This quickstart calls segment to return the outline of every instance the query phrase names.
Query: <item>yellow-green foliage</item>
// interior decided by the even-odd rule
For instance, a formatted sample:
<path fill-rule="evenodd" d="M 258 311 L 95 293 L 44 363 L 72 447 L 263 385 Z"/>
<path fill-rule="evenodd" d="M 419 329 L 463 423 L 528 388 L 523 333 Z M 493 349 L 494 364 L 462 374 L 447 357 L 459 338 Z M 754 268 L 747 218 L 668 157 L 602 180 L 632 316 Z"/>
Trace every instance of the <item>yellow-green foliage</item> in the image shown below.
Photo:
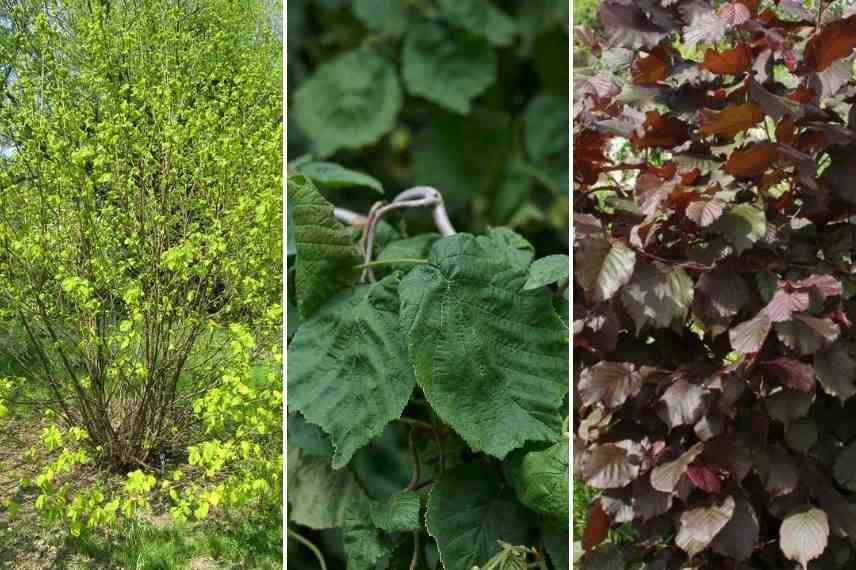
<path fill-rule="evenodd" d="M 45 411 L 49 423 L 31 457 L 41 462 L 36 505 L 48 520 L 61 521 L 74 533 L 137 515 L 154 496 L 170 501 L 178 519 L 205 518 L 212 508 L 280 501 L 281 449 L 282 132 L 281 41 L 275 28 L 276 5 L 263 0 L 212 0 L 193 4 L 165 0 L 113 3 L 67 0 L 50 8 L 35 0 L 23 0 L 14 4 L 0 35 L 0 59 L 14 71 L 0 91 L 0 305 L 21 331 L 33 357 L 21 379 L 0 378 L 0 416 L 6 410 L 15 384 L 27 394 L 32 410 Z"/>

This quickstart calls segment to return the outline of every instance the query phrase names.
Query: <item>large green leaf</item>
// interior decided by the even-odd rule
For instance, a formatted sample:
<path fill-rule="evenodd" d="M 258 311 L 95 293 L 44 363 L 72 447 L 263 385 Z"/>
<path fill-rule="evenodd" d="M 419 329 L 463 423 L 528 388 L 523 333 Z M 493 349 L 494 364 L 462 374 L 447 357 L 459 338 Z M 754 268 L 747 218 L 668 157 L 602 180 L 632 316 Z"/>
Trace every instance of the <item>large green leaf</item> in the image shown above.
<path fill-rule="evenodd" d="M 480 38 L 468 34 L 456 33 L 434 23 L 424 23 L 409 33 L 403 49 L 403 77 L 409 92 L 461 114 L 469 114 L 473 99 L 481 94 L 497 79 L 497 55 L 489 44 Z"/>
<path fill-rule="evenodd" d="M 562 193 L 567 194 L 569 181 L 569 157 L 570 140 L 568 126 L 570 119 L 570 109 L 568 98 L 545 94 L 540 94 L 531 100 L 524 113 L 524 141 L 527 154 L 532 162 L 547 173 Z"/>
<path fill-rule="evenodd" d="M 416 382 L 407 360 L 403 338 L 399 330 L 397 285 L 399 276 L 392 275 L 373 285 L 361 285 L 339 293 L 320 309 L 313 317 L 302 324 L 289 347 L 288 384 L 289 410 L 302 412 L 308 421 L 317 424 L 330 435 L 334 446 L 333 466 L 338 469 L 348 463 L 355 452 L 381 433 L 390 421 L 400 416 Z"/>
<path fill-rule="evenodd" d="M 560 431 L 558 410 L 568 389 L 567 331 L 552 306 L 551 294 L 546 289 L 522 291 L 527 272 L 511 266 L 490 247 L 468 234 L 460 234 L 435 242 L 428 264 L 417 267 L 403 278 L 401 286 L 401 318 L 411 363 L 424 394 L 440 417 L 454 428 L 473 448 L 501 458 L 527 441 L 555 441 Z"/>
<path fill-rule="evenodd" d="M 312 161 L 298 167 L 299 172 L 321 186 L 336 189 L 355 187 L 365 187 L 370 188 L 381 194 L 384 192 L 382 184 L 374 178 L 361 172 L 355 171 L 334 163 L 319 161 Z"/>
<path fill-rule="evenodd" d="M 315 529 L 325 529 L 343 526 L 346 511 L 351 508 L 368 500 L 350 470 L 335 471 L 330 467 L 329 458 L 309 457 L 289 451 L 288 502 L 290 506 L 289 521 Z"/>
<path fill-rule="evenodd" d="M 419 512 L 420 508 L 420 499 L 418 493 L 411 491 L 406 491 L 393 496 L 387 501 L 379 502 L 373 505 L 370 514 L 373 523 L 380 529 L 391 532 L 413 531 L 420 528 Z"/>
<path fill-rule="evenodd" d="M 512 267 L 516 270 L 528 270 L 535 254 L 534 246 L 519 234 L 506 227 L 490 228 L 484 236 L 477 236 L 476 240 L 481 246 L 491 249 L 495 255 L 507 265 Z"/>
<path fill-rule="evenodd" d="M 374 32 L 394 37 L 400 37 L 407 31 L 413 20 L 413 8 L 406 2 L 399 0 L 353 0 L 353 13 L 368 29 Z"/>
<path fill-rule="evenodd" d="M 508 46 L 514 41 L 515 31 L 515 25 L 513 20 L 487 0 L 439 0 L 439 5 L 443 15 L 450 24 L 461 28 L 471 33 L 485 37 L 492 44 L 498 46 Z"/>
<path fill-rule="evenodd" d="M 467 464 L 446 472 L 434 486 L 428 502 L 427 525 L 430 535 L 436 539 L 444 570 L 471 570 L 474 565 L 482 565 L 500 551 L 498 539 L 512 544 L 528 544 L 533 530 L 534 517 L 516 498 L 512 489 L 506 484 L 500 483 L 495 476 L 476 464 Z"/>
<path fill-rule="evenodd" d="M 289 213 L 293 220 L 295 244 L 297 255 L 295 265 L 295 284 L 301 318 L 306 319 L 335 292 L 349 286 L 354 282 L 357 273 L 353 268 L 362 261 L 351 240 L 350 232 L 334 218 L 332 205 L 324 199 L 309 179 L 303 176 L 291 176 L 288 180 Z"/>
<path fill-rule="evenodd" d="M 545 522 L 542 528 L 542 533 L 545 547 L 555 570 L 569 570 L 570 564 L 569 548 L 568 539 L 570 535 L 570 529 L 567 522 L 567 515 L 561 519 L 554 521 L 549 520 Z"/>
<path fill-rule="evenodd" d="M 289 437 L 293 439 L 294 443 L 307 455 L 315 456 L 330 457 L 333 453 L 333 449 L 328 435 L 321 430 L 319 426 L 307 422 L 301 414 L 295 413 L 288 413 L 288 431 Z"/>
<path fill-rule="evenodd" d="M 328 156 L 340 148 L 355 148 L 375 143 L 394 126 L 397 115 L 401 108 L 403 95 L 395 69 L 392 64 L 371 48 L 357 48 L 325 63 L 294 92 L 293 115 L 298 125 L 312 140 L 318 154 L 323 157 Z"/>
<path fill-rule="evenodd" d="M 529 277 L 523 289 L 532 289 L 563 281 L 569 277 L 570 263 L 568 255 L 560 254 L 562 255 L 552 255 L 541 258 L 535 261 L 529 269 Z"/>
<path fill-rule="evenodd" d="M 378 261 L 390 262 L 395 260 L 416 258 L 423 259 L 427 257 L 434 242 L 441 237 L 435 233 L 425 233 L 412 237 L 393 241 L 388 245 L 381 249 L 377 257 Z M 402 268 L 411 268 L 406 264 L 402 264 Z"/>
<path fill-rule="evenodd" d="M 393 546 L 384 541 L 383 533 L 374 525 L 369 515 L 369 511 L 364 503 L 357 503 L 347 510 L 344 517 L 343 540 L 347 570 L 374 570 L 378 561 L 392 554 Z"/>
<path fill-rule="evenodd" d="M 526 454 L 521 462 L 520 469 L 514 482 L 514 486 L 518 496 L 523 503 L 533 510 L 542 514 L 555 517 L 567 517 L 570 508 L 568 483 L 569 479 L 569 441 L 564 438 L 559 442 L 542 451 L 536 451 Z"/>

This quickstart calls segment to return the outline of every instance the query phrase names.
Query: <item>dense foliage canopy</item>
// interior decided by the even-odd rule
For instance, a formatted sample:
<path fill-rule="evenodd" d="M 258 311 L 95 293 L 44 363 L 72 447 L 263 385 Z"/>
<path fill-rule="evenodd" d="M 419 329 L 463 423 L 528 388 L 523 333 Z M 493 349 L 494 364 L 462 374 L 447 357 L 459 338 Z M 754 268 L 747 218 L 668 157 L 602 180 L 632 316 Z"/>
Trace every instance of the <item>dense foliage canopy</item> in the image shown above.
<path fill-rule="evenodd" d="M 853 489 L 856 354 L 852 321 L 856 315 L 854 187 L 850 174 L 856 163 L 853 56 L 856 39 L 856 11 L 837 2 L 665 0 L 630 3 L 610 0 L 599 3 L 596 28 L 578 32 L 591 53 L 590 66 L 574 79 L 574 317 L 575 472 L 589 485 L 602 491 L 591 507 L 584 545 L 590 549 L 602 541 L 610 525 L 632 522 L 638 536 L 632 545 L 604 544 L 584 556 L 582 568 L 738 568 L 849 568 L 856 529 Z"/>
<path fill-rule="evenodd" d="M 272 3 L 252 0 L 198 2 L 82 0 L 46 1 L 4 2 L 0 22 L 0 148 L 0 327 L 14 328 L 21 339 L 14 374 L 0 379 L 0 408 L 16 406 L 47 416 L 41 447 L 30 456 L 42 467 L 37 479 L 23 484 L 37 488 L 36 507 L 50 518 L 65 522 L 73 534 L 135 514 L 154 494 L 171 506 L 176 519 L 205 518 L 210 509 L 224 504 L 281 503 L 281 443 L 282 137 L 281 42 L 275 23 L 280 14 Z"/>

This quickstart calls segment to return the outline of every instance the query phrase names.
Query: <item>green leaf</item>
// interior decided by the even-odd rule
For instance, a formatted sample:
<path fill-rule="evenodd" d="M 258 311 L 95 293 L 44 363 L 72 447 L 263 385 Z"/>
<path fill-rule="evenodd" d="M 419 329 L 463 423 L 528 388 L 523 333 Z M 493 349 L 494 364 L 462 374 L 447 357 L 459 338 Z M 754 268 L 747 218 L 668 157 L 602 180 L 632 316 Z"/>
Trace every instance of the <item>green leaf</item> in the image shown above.
<path fill-rule="evenodd" d="M 408 362 L 402 335 L 399 329 L 398 300 L 398 275 L 392 275 L 372 285 L 360 285 L 337 294 L 310 319 L 303 323 L 289 346 L 288 384 L 289 410 L 302 412 L 308 421 L 318 425 L 330 435 L 334 448 L 333 467 L 337 469 L 347 464 L 355 452 L 381 433 L 390 421 L 400 416 L 416 383 Z"/>
<path fill-rule="evenodd" d="M 433 23 L 424 23 L 408 34 L 403 50 L 403 77 L 409 92 L 463 115 L 470 113 L 473 99 L 480 95 L 497 79 L 497 57 L 495 51 L 482 39 L 466 34 L 456 34 L 445 28 Z"/>
<path fill-rule="evenodd" d="M 533 262 L 529 269 L 529 276 L 524 286 L 524 290 L 528 290 L 537 288 L 559 282 L 569 277 L 569 273 L 570 261 L 567 255 L 559 254 L 561 255 L 551 255 L 537 260 Z"/>
<path fill-rule="evenodd" d="M 410 357 L 419 384 L 438 415 L 455 429 L 473 448 L 501 458 L 527 441 L 555 441 L 560 429 L 557 412 L 568 389 L 567 331 L 552 307 L 551 295 L 546 289 L 522 291 L 526 271 L 510 265 L 492 247 L 468 234 L 459 234 L 434 243 L 428 264 L 415 268 L 403 278 L 401 286 L 401 318 Z"/>
<path fill-rule="evenodd" d="M 450 25 L 456 26 L 476 35 L 483 36 L 493 45 L 502 47 L 510 45 L 514 41 L 515 31 L 515 23 L 510 17 L 486 0 L 439 0 L 439 6 L 443 15 Z"/>
<path fill-rule="evenodd" d="M 354 0 L 352 9 L 355 17 L 359 20 L 372 32 L 393 37 L 401 37 L 409 28 L 414 18 L 411 7 L 407 3 L 400 0 Z"/>
<path fill-rule="evenodd" d="M 567 516 L 555 521 L 547 520 L 542 528 L 542 534 L 546 550 L 555 569 L 558 570 L 569 570 L 570 566 L 570 557 L 568 541 L 570 534 L 570 529 L 567 522 Z"/>
<path fill-rule="evenodd" d="M 517 11 L 515 17 L 521 38 L 519 50 L 519 55 L 526 56 L 531 53 L 536 37 L 545 30 L 553 26 L 559 27 L 569 20 L 569 2 L 556 2 L 552 0 L 528 0 L 517 4 Z M 592 2 L 590 5 L 596 7 Z M 577 3 L 587 5 L 587 3 Z"/>
<path fill-rule="evenodd" d="M 333 454 L 333 448 L 330 442 L 329 436 L 323 432 L 319 426 L 307 422 L 301 414 L 295 413 L 288 413 L 288 434 L 306 455 L 329 457 Z"/>
<path fill-rule="evenodd" d="M 293 176 L 288 179 L 288 190 L 289 212 L 292 216 L 297 253 L 295 269 L 295 282 L 300 316 L 304 319 L 310 316 L 335 292 L 349 286 L 354 282 L 357 272 L 353 267 L 361 263 L 361 259 L 347 229 L 334 218 L 332 205 L 324 199 L 309 179 L 303 176 Z"/>
<path fill-rule="evenodd" d="M 392 546 L 384 542 L 383 535 L 372 522 L 364 505 L 358 503 L 347 510 L 344 517 L 343 540 L 347 570 L 375 570 L 378 561 L 392 554 L 393 550 Z"/>
<path fill-rule="evenodd" d="M 359 48 L 343 54 L 325 63 L 294 92 L 293 115 L 298 125 L 312 140 L 318 154 L 323 157 L 328 156 L 340 148 L 357 148 L 377 142 L 381 137 L 392 129 L 402 105 L 402 93 L 395 67 L 371 48 Z"/>
<path fill-rule="evenodd" d="M 499 540 L 513 544 L 527 544 L 534 521 L 532 515 L 517 501 L 513 491 L 507 484 L 500 483 L 494 474 L 476 464 L 468 464 L 446 472 L 434 486 L 428 501 L 427 524 L 429 534 L 435 538 L 440 551 L 441 560 L 445 570 L 471 570 L 474 565 L 482 565 L 500 551 Z"/>
<path fill-rule="evenodd" d="M 377 257 L 377 261 L 385 261 L 399 259 L 423 259 L 428 257 L 431 247 L 441 236 L 436 233 L 425 233 L 409 238 L 393 241 L 381 250 Z M 402 264 L 401 269 L 411 269 L 411 265 L 403 266 Z"/>
<path fill-rule="evenodd" d="M 415 135 L 412 147 L 412 159 L 413 179 L 440 191 L 450 212 L 461 211 L 474 197 L 486 192 L 494 181 L 497 172 L 502 172 L 510 150 L 510 116 L 505 113 L 476 108 L 469 116 L 464 117 L 445 112 L 432 113 L 432 119 Z"/>
<path fill-rule="evenodd" d="M 372 521 L 378 528 L 390 532 L 412 531 L 421 528 L 419 516 L 420 506 L 419 494 L 412 491 L 406 491 L 391 497 L 388 501 L 377 503 L 373 506 L 370 515 Z"/>
<path fill-rule="evenodd" d="M 569 159 L 570 140 L 567 126 L 570 120 L 569 99 L 547 94 L 540 94 L 530 101 L 524 113 L 524 140 L 526 152 L 534 165 L 545 171 L 558 187 L 560 194 L 567 194 L 569 190 Z"/>
<path fill-rule="evenodd" d="M 295 461 L 294 455 L 289 453 L 288 501 L 290 506 L 289 519 L 295 523 L 315 529 L 324 529 L 340 527 L 344 524 L 346 510 L 357 503 L 368 500 L 350 470 L 333 470 L 327 458 L 299 456 Z"/>
<path fill-rule="evenodd" d="M 569 441 L 564 438 L 559 442 L 544 450 L 531 452 L 525 455 L 521 463 L 518 475 L 514 482 L 514 487 L 521 502 L 533 510 L 547 516 L 562 517 L 568 514 L 570 507 L 568 487 L 569 473 Z"/>
<path fill-rule="evenodd" d="M 491 248 L 496 256 L 505 263 L 517 269 L 524 271 L 528 269 L 535 255 L 535 250 L 533 245 L 519 234 L 505 227 L 489 229 L 485 236 L 478 236 L 476 239 L 479 244 L 487 248 Z"/>
<path fill-rule="evenodd" d="M 748 204 L 740 204 L 732 208 L 710 226 L 713 231 L 723 234 L 734 247 L 738 256 L 745 250 L 751 247 L 766 233 L 766 217 L 764 211 Z"/>
<path fill-rule="evenodd" d="M 363 173 L 348 169 L 335 163 L 316 161 L 302 165 L 298 168 L 299 172 L 312 180 L 318 185 L 334 189 L 357 187 L 368 187 L 383 195 L 384 191 L 382 184 L 374 178 Z"/>

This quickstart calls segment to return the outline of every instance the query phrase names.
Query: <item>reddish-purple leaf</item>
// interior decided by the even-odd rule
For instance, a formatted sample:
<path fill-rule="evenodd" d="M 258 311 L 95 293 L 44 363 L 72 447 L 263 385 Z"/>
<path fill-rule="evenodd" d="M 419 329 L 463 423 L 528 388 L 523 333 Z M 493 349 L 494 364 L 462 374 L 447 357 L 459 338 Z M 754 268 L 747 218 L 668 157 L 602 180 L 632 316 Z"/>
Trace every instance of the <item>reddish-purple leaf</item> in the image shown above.
<path fill-rule="evenodd" d="M 674 493 L 681 477 L 685 474 L 687 467 L 699 456 L 705 447 L 700 441 L 676 459 L 658 466 L 651 473 L 651 485 L 656 490 L 665 493 Z"/>
<path fill-rule="evenodd" d="M 799 480 L 796 464 L 787 450 L 783 447 L 779 445 L 775 445 L 769 450 L 769 454 L 766 456 L 767 462 L 762 465 L 760 475 L 767 491 L 772 496 L 777 496 L 789 494 L 797 487 Z"/>
<path fill-rule="evenodd" d="M 715 74 L 722 75 L 736 75 L 744 72 L 751 66 L 752 60 L 752 52 L 750 47 L 744 43 L 739 46 L 719 52 L 713 49 L 708 49 L 705 53 L 704 60 L 701 67 Z"/>
<path fill-rule="evenodd" d="M 784 520 L 780 528 L 780 537 L 779 542 L 782 552 L 786 558 L 799 562 L 804 570 L 808 569 L 809 562 L 819 557 L 826 550 L 829 534 L 829 525 L 826 513 L 818 508 L 809 508 L 790 515 Z"/>
<path fill-rule="evenodd" d="M 604 444 L 588 448 L 583 455 L 581 469 L 584 480 L 589 486 L 600 489 L 604 489 L 624 487 L 636 478 L 639 472 L 639 464 L 641 459 L 640 450 L 637 444 L 629 440 L 620 442 Z"/>
<path fill-rule="evenodd" d="M 600 362 L 586 369 L 581 373 L 578 389 L 583 405 L 601 404 L 609 409 L 621 406 L 627 398 L 638 393 L 641 385 L 641 379 L 633 364 L 618 362 Z"/>
<path fill-rule="evenodd" d="M 772 326 L 772 322 L 766 312 L 762 311 L 752 319 L 745 321 L 730 331 L 729 336 L 732 348 L 736 351 L 746 353 L 754 353 L 759 351 L 766 340 Z"/>
<path fill-rule="evenodd" d="M 821 32 L 811 38 L 806 44 L 803 56 L 803 62 L 806 69 L 815 72 L 822 71 L 836 61 L 849 56 L 856 44 L 856 15 L 830 23 L 822 28 Z"/>
<path fill-rule="evenodd" d="M 754 103 L 747 103 L 738 105 L 729 105 L 721 112 L 713 116 L 711 120 L 698 129 L 698 134 L 702 136 L 708 136 L 716 134 L 721 134 L 727 136 L 732 137 L 741 132 L 753 127 L 762 121 L 764 116 L 760 106 Z"/>
<path fill-rule="evenodd" d="M 736 506 L 733 497 L 729 495 L 722 501 L 718 503 L 714 502 L 706 505 L 687 510 L 681 515 L 679 528 L 674 542 L 691 558 L 705 549 L 732 518 Z"/>
<path fill-rule="evenodd" d="M 658 413 L 663 421 L 672 429 L 679 426 L 694 424 L 700 419 L 706 408 L 707 389 L 680 378 L 672 384 L 661 397 L 662 406 L 658 408 Z"/>
<path fill-rule="evenodd" d="M 634 481 L 632 489 L 634 498 L 635 509 L 640 518 L 644 522 L 668 512 L 672 505 L 674 497 L 673 493 L 669 492 L 662 492 L 654 488 L 651 484 L 650 475 L 646 475 Z"/>
<path fill-rule="evenodd" d="M 835 322 L 828 318 L 816 318 L 798 314 L 790 321 L 776 323 L 776 329 L 779 339 L 788 347 L 804 355 L 814 354 L 823 347 L 828 345 L 837 339 L 840 333 L 840 328 Z"/>
<path fill-rule="evenodd" d="M 817 376 L 824 391 L 830 395 L 838 398 L 842 404 L 856 394 L 856 364 L 849 349 L 849 344 L 844 342 L 837 342 L 828 348 L 816 353 L 814 357 L 814 362 Z"/>
<path fill-rule="evenodd" d="M 741 496 L 736 496 L 734 513 L 728 523 L 717 535 L 709 546 L 718 553 L 733 559 L 737 562 L 743 562 L 751 557 L 758 541 L 760 528 L 758 517 L 751 503 L 745 498 Z"/>
<path fill-rule="evenodd" d="M 691 482 L 697 487 L 709 493 L 719 493 L 721 486 L 720 481 L 715 472 L 709 466 L 701 464 L 692 464 L 687 467 L 686 473 Z"/>
<path fill-rule="evenodd" d="M 671 149 L 680 145 L 689 140 L 689 125 L 675 117 L 661 115 L 655 111 L 647 111 L 645 121 L 640 129 L 641 133 L 634 132 L 630 139 L 632 144 L 639 148 L 656 148 Z"/>
<path fill-rule="evenodd" d="M 636 48 L 643 47 L 652 48 L 658 44 L 668 33 L 652 22 L 644 11 L 638 5 L 624 4 L 619 2 L 605 1 L 600 4 L 597 14 L 600 24 L 609 36 L 611 45 L 618 45 L 630 48 Z"/>
<path fill-rule="evenodd" d="M 770 166 L 776 158 L 777 154 L 775 148 L 772 144 L 758 144 L 752 143 L 747 149 L 733 152 L 730 156 L 724 168 L 724 170 L 736 178 L 741 179 L 750 179 L 760 177 Z"/>
<path fill-rule="evenodd" d="M 765 311 L 772 322 L 779 322 L 791 320 L 793 313 L 799 312 L 807 310 L 811 303 L 809 292 L 803 289 L 789 291 L 781 287 L 775 292 L 773 297 L 765 309 Z"/>
<path fill-rule="evenodd" d="M 707 227 L 719 218 L 725 209 L 726 203 L 717 198 L 711 198 L 697 201 L 690 203 L 685 210 L 686 216 L 697 224 L 702 227 Z"/>
<path fill-rule="evenodd" d="M 763 362 L 762 364 L 767 374 L 779 381 L 782 385 L 788 388 L 805 392 L 811 391 L 815 385 L 815 375 L 814 368 L 810 365 L 791 358 L 781 357 L 770 361 Z"/>
<path fill-rule="evenodd" d="M 610 298 L 624 285 L 628 282 L 633 274 L 636 256 L 634 252 L 622 243 L 605 239 L 590 238 L 580 241 L 574 265 L 576 279 L 585 292 L 589 302 L 599 302 Z"/>
<path fill-rule="evenodd" d="M 811 407 L 813 399 L 813 394 L 808 394 L 804 392 L 786 389 L 782 389 L 767 397 L 764 401 L 765 407 L 772 418 L 786 425 L 798 418 L 805 416 L 809 411 Z"/>
<path fill-rule="evenodd" d="M 603 510 L 600 500 L 595 500 L 589 509 L 585 528 L 582 539 L 582 546 L 585 551 L 589 552 L 594 548 L 600 544 L 606 539 L 611 523 L 611 519 L 607 513 Z"/>

